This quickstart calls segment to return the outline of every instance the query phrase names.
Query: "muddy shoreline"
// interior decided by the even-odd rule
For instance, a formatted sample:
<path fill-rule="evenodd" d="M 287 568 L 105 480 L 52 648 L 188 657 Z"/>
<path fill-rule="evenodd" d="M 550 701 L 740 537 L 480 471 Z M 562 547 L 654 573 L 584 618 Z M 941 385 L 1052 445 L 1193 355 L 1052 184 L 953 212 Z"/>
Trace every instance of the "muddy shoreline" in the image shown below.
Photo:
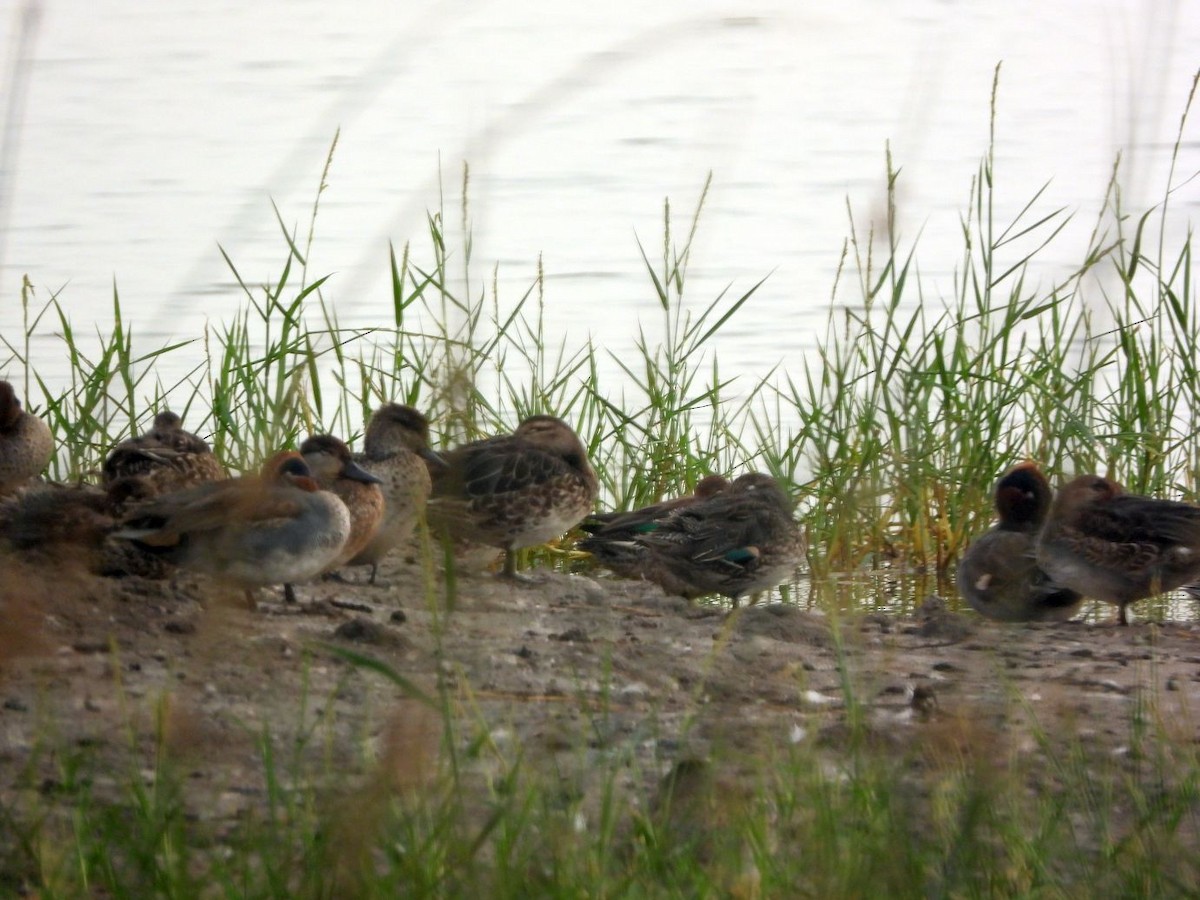
<path fill-rule="evenodd" d="M 437 608 L 418 567 L 389 561 L 380 572 L 384 587 L 327 582 L 299 587 L 302 604 L 290 608 L 267 591 L 255 609 L 185 574 L 164 582 L 25 571 L 5 583 L 2 608 L 9 624 L 0 685 L 0 799 L 13 810 L 53 795 L 65 755 L 85 751 L 94 770 L 93 795 L 120 803 L 131 771 L 151 772 L 161 751 L 183 764 L 188 812 L 222 830 L 261 812 L 267 793 L 263 761 L 264 734 L 281 749 L 303 746 L 316 773 L 335 757 L 338 777 L 407 789 L 430 780 L 445 752 L 440 717 L 386 678 L 352 665 L 329 647 L 375 658 L 431 697 L 442 687 L 464 748 L 484 734 L 500 754 L 519 748 L 528 768 L 588 779 L 587 766 L 618 753 L 631 761 L 626 787 L 633 803 L 647 803 L 663 775 L 682 761 L 703 760 L 731 779 L 795 745 L 810 745 L 836 767 L 849 724 L 847 697 L 865 719 L 865 731 L 885 754 L 979 754 L 1039 771 L 1042 759 L 1083 746 L 1094 758 L 1136 770 L 1140 763 L 1130 748 L 1130 723 L 1147 703 L 1170 735 L 1189 745 L 1200 737 L 1190 712 L 1200 701 L 1200 628 L 1195 623 L 1003 625 L 931 600 L 910 617 L 873 613 L 832 618 L 780 604 L 736 610 L 687 604 L 646 583 L 541 571 L 516 584 L 485 574 L 460 577 L 455 611 Z M 486 782 L 496 761 L 485 752 L 464 763 L 471 776 Z"/>

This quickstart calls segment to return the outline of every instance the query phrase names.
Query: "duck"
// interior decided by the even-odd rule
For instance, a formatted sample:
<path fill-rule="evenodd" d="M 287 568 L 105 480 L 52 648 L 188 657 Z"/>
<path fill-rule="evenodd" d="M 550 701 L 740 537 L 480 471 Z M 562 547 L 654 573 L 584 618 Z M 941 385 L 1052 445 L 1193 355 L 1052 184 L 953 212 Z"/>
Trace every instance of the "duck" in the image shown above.
<path fill-rule="evenodd" d="M 604 528 L 582 541 L 579 546 L 617 573 L 630 572 L 659 584 L 667 593 L 693 599 L 714 593 L 729 598 L 736 606 L 740 597 L 769 589 L 790 578 L 803 559 L 806 549 L 804 538 L 793 516 L 790 498 L 776 479 L 766 473 L 746 473 L 712 496 L 682 506 L 636 529 L 620 526 L 609 532 Z"/>
<path fill-rule="evenodd" d="M 524 419 L 513 433 L 464 444 L 444 454 L 445 466 L 433 472 L 432 490 L 426 511 L 431 531 L 443 539 L 480 543 L 503 550 L 505 558 L 502 577 L 516 578 L 516 550 L 558 538 L 589 515 L 598 495 L 598 482 L 581 439 L 563 419 L 551 415 L 539 414 Z"/>
<path fill-rule="evenodd" d="M 672 584 L 664 586 L 668 593 L 687 595 L 687 586 L 676 582 L 637 539 L 658 529 L 666 518 L 676 511 L 697 504 L 730 488 L 730 481 L 722 475 L 711 475 L 699 480 L 691 494 L 665 500 L 631 511 L 594 514 L 581 524 L 581 529 L 592 536 L 579 543 L 579 548 L 589 552 L 608 569 L 623 578 L 655 581 L 654 572 L 663 580 L 670 579 Z"/>
<path fill-rule="evenodd" d="M 614 539 L 624 531 L 634 534 L 652 529 L 657 521 L 674 511 L 707 499 L 724 491 L 730 486 L 729 480 L 722 475 L 715 474 L 699 479 L 692 493 L 661 501 L 634 510 L 592 514 L 580 525 L 581 529 L 590 534 L 604 533 L 608 540 Z"/>
<path fill-rule="evenodd" d="M 363 470 L 378 478 L 384 499 L 383 517 L 372 539 L 349 561 L 347 565 L 371 565 L 369 584 L 375 584 L 379 564 L 388 553 L 409 540 L 423 517 L 432 486 L 430 468 L 441 469 L 446 463 L 430 446 L 429 422 L 422 413 L 407 404 L 387 403 L 375 410 L 366 425 L 362 452 L 352 458 Z"/>
<path fill-rule="evenodd" d="M 172 566 L 158 556 L 144 551 L 131 542 L 112 538 L 111 534 L 128 510 L 147 496 L 136 492 L 143 485 L 135 480 L 117 481 L 110 489 L 87 483 L 38 482 L 0 500 L 0 547 L 38 565 L 63 565 L 82 568 L 94 575 L 123 578 L 129 575 L 163 580 L 169 576 Z"/>
<path fill-rule="evenodd" d="M 4 550 L 41 566 L 52 565 L 55 572 L 59 566 L 80 567 L 95 574 L 101 574 L 103 567 L 103 548 L 106 538 L 117 524 L 113 502 L 107 492 L 97 486 L 85 483 L 67 484 L 45 482 L 32 484 L 26 489 L 0 499 L 0 545 Z"/>
<path fill-rule="evenodd" d="M 1058 490 L 1036 544 L 1037 565 L 1054 581 L 1093 599 L 1118 606 L 1118 623 L 1128 625 L 1127 608 L 1133 602 L 1195 583 L 1200 576 L 1200 507 L 1192 504 L 1125 493 L 1120 483 L 1093 474 L 1076 477 Z"/>
<path fill-rule="evenodd" d="M 994 501 L 998 521 L 993 528 L 972 542 L 960 561 L 957 571 L 958 589 L 970 606 L 985 617 L 1002 621 L 1061 621 L 1071 618 L 1083 603 L 1082 594 L 1054 581 L 1038 565 L 1035 558 L 1037 536 L 1045 521 L 1053 498 L 1053 492 L 1046 478 L 1035 463 L 1028 461 L 1009 469 L 995 484 Z"/>
<path fill-rule="evenodd" d="M 293 584 L 317 577 L 339 559 L 352 529 L 349 509 L 335 494 L 321 489 L 304 457 L 296 451 L 282 451 L 269 459 L 258 474 L 209 482 L 158 497 L 129 511 L 113 534 L 186 569 L 210 576 L 244 589 L 251 600 L 254 588 L 283 583 L 286 601 L 295 602 Z"/>
<path fill-rule="evenodd" d="M 0 496 L 11 494 L 34 480 L 45 470 L 53 455 L 55 447 L 54 437 L 48 425 L 42 418 L 24 411 L 11 382 L 0 380 Z"/>
<path fill-rule="evenodd" d="M 107 455 L 101 470 L 101 485 L 115 495 L 134 500 L 145 500 L 206 482 L 225 479 L 229 476 L 205 440 L 183 429 L 181 416 L 169 410 L 163 410 L 156 415 L 151 429 L 144 434 L 121 441 Z"/>
<path fill-rule="evenodd" d="M 321 488 L 336 495 L 349 511 L 351 527 L 341 552 L 330 568 L 331 570 L 345 564 L 364 549 L 373 538 L 383 519 L 385 502 L 380 479 L 366 471 L 353 460 L 350 450 L 342 440 L 330 434 L 320 434 L 309 437 L 299 446 L 299 452 Z"/>

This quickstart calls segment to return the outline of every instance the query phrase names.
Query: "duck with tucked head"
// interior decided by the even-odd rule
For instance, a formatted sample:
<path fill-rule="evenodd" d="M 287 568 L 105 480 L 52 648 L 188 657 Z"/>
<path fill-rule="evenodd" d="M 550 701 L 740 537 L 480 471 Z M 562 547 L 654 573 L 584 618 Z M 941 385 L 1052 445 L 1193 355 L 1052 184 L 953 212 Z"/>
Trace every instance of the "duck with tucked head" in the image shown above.
<path fill-rule="evenodd" d="M 138 499 L 147 499 L 205 482 L 225 479 L 227 474 L 206 441 L 183 429 L 181 416 L 165 409 L 156 415 L 151 429 L 144 434 L 121 441 L 108 454 L 102 468 L 102 485 L 115 495 L 123 494 Z"/>
<path fill-rule="evenodd" d="M 384 511 L 384 496 L 380 487 L 380 479 L 366 471 L 354 461 L 348 448 L 340 439 L 328 434 L 310 436 L 299 446 L 300 453 L 321 488 L 334 494 L 344 503 L 350 514 L 351 528 L 341 552 L 331 568 L 343 565 L 364 549 L 373 537 L 382 520 Z"/>
<path fill-rule="evenodd" d="M 35 478 L 45 469 L 54 453 L 54 439 L 49 427 L 41 418 L 24 411 L 11 384 L 7 381 L 0 381 L 0 497 L 20 488 Z"/>
<path fill-rule="evenodd" d="M 439 536 L 485 544 L 505 550 L 504 576 L 515 577 L 515 550 L 552 540 L 578 524 L 590 512 L 598 493 L 598 482 L 579 437 L 562 419 L 547 415 L 534 415 L 524 420 L 514 433 L 465 444 L 443 455 L 445 467 L 433 471 L 433 487 L 426 514 L 431 528 Z"/>
<path fill-rule="evenodd" d="M 116 524 L 114 505 L 107 492 L 93 485 L 81 484 L 36 483 L 21 491 L 0 499 L 0 548 L 32 563 L 49 575 L 68 569 L 80 569 L 97 574 L 105 573 L 106 562 L 103 550 L 108 536 Z"/>
<path fill-rule="evenodd" d="M 379 478 L 385 502 L 383 519 L 371 540 L 349 561 L 349 565 L 371 565 L 370 582 L 374 585 L 379 564 L 388 553 L 408 540 L 424 513 L 432 485 L 430 468 L 440 469 L 446 464 L 430 447 L 428 422 L 425 416 L 411 406 L 389 403 L 376 410 L 368 422 L 364 438 L 363 452 L 353 458 L 362 469 Z"/>
<path fill-rule="evenodd" d="M 976 611 L 989 618 L 1006 621 L 1066 620 L 1077 612 L 1084 599 L 1079 593 L 1055 582 L 1037 564 L 1035 557 L 1036 539 L 1050 508 L 1053 493 L 1045 477 L 1033 462 L 1026 462 L 1012 468 L 1000 478 L 995 487 L 994 502 L 999 521 L 991 530 L 974 541 L 963 556 L 956 573 L 959 591 Z"/>
<path fill-rule="evenodd" d="M 805 555 L 805 541 L 793 517 L 791 500 L 775 478 L 762 473 L 748 473 L 708 498 L 681 507 L 632 529 L 619 525 L 612 530 L 602 529 L 580 543 L 580 547 L 594 554 L 599 561 L 620 574 L 628 571 L 659 584 L 668 593 L 693 598 L 716 593 L 734 600 L 775 586 L 791 577 Z"/>
<path fill-rule="evenodd" d="M 226 581 L 248 591 L 264 585 L 284 584 L 286 600 L 295 601 L 292 583 L 310 580 L 326 570 L 339 558 L 352 529 L 349 511 L 337 496 L 320 488 L 303 457 L 292 450 L 272 456 L 258 475 L 206 483 L 152 500 L 129 513 L 115 534 L 182 567 Z"/>
<path fill-rule="evenodd" d="M 1096 475 L 1083 475 L 1059 489 L 1037 543 L 1037 563 L 1054 581 L 1091 598 L 1117 605 L 1119 624 L 1128 625 L 1126 607 L 1133 602 L 1191 584 L 1200 578 L 1200 507 L 1180 502 L 1126 494 L 1120 484 Z"/>
<path fill-rule="evenodd" d="M 592 514 L 581 524 L 581 529 L 591 534 L 604 533 L 607 539 L 615 539 L 624 532 L 634 534 L 654 529 L 654 523 L 675 511 L 705 500 L 722 492 L 730 486 L 728 479 L 720 475 L 709 475 L 699 480 L 692 493 L 660 501 L 635 510 Z"/>
<path fill-rule="evenodd" d="M 731 484 L 723 475 L 710 475 L 700 480 L 691 494 L 665 500 L 631 511 L 592 514 L 579 527 L 590 535 L 579 546 L 620 577 L 656 581 L 654 572 L 661 569 L 653 555 L 647 552 L 637 539 L 660 528 L 664 520 L 674 512 L 697 504 L 727 490 Z M 668 593 L 684 593 L 680 589 Z"/>

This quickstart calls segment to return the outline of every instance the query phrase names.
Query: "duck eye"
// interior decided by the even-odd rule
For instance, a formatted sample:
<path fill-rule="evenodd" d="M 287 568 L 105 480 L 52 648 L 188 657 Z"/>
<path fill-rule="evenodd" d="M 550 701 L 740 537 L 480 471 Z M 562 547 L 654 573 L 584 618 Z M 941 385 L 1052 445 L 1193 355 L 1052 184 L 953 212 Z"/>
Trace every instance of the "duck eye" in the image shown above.
<path fill-rule="evenodd" d="M 307 464 L 301 458 L 290 458 L 285 461 L 280 470 L 282 474 L 303 477 L 311 477 L 311 472 Z"/>

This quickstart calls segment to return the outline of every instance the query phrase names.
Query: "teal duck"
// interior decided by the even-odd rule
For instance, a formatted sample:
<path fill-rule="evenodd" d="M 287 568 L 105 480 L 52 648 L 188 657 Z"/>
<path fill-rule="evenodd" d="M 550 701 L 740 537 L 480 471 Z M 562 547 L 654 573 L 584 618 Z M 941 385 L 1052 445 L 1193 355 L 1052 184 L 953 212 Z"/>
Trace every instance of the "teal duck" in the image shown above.
<path fill-rule="evenodd" d="M 379 478 L 366 471 L 354 461 L 348 447 L 339 439 L 327 433 L 310 437 L 300 445 L 299 452 L 321 488 L 334 494 L 344 503 L 350 515 L 351 527 L 341 552 L 331 568 L 343 565 L 364 549 L 374 536 L 383 518 L 385 501 Z"/>
<path fill-rule="evenodd" d="M 131 499 L 143 500 L 180 490 L 201 483 L 225 479 L 228 475 L 206 441 L 182 428 L 182 418 L 173 412 L 165 410 L 156 415 L 151 429 L 142 435 L 124 440 L 116 445 L 107 456 L 101 470 L 102 485 L 116 496 L 123 495 Z"/>
<path fill-rule="evenodd" d="M 11 493 L 33 480 L 46 468 L 54 453 L 54 439 L 49 427 L 41 418 L 24 411 L 11 384 L 7 381 L 0 381 L 0 496 Z"/>
<path fill-rule="evenodd" d="M 39 482 L 0 500 L 0 544 L 32 563 L 43 565 L 59 561 L 68 566 L 82 566 L 93 574 L 114 577 L 137 576 L 160 579 L 169 576 L 171 565 L 159 557 L 142 550 L 131 542 L 112 538 L 111 533 L 134 503 L 147 498 L 135 490 L 142 486 L 138 481 L 117 481 L 110 490 L 84 483 L 70 484 Z"/>
<path fill-rule="evenodd" d="M 182 567 L 212 576 L 250 591 L 261 586 L 284 583 L 286 599 L 295 601 L 292 583 L 314 579 L 339 559 L 351 529 L 350 513 L 336 495 L 321 489 L 303 457 L 294 451 L 279 453 L 265 464 L 260 474 L 205 483 L 154 499 L 130 511 L 115 534 Z"/>
<path fill-rule="evenodd" d="M 472 442 L 444 454 L 445 466 L 433 471 L 433 487 L 426 514 L 432 531 L 442 537 L 485 544 L 505 551 L 504 575 L 515 576 L 515 550 L 552 540 L 578 524 L 590 512 L 598 493 L 598 484 L 579 436 L 561 419 L 547 415 L 534 415 L 524 420 L 513 434 Z"/>
<path fill-rule="evenodd" d="M 375 410 L 367 424 L 362 452 L 353 458 L 362 469 L 379 478 L 385 502 L 383 518 L 373 538 L 349 561 L 349 565 L 371 565 L 370 582 L 374 585 L 379 564 L 389 552 L 408 541 L 423 516 L 432 485 L 430 466 L 439 469 L 445 465 L 440 456 L 430 449 L 429 424 L 425 416 L 411 406 L 389 403 Z"/>
<path fill-rule="evenodd" d="M 973 541 L 961 560 L 957 572 L 957 582 L 960 592 L 973 609 L 987 617 L 1003 621 L 1066 620 L 1077 612 L 1084 599 L 1080 594 L 1055 582 L 1038 567 L 1035 559 L 1036 539 L 1050 509 L 1053 493 L 1045 477 L 1034 463 L 1026 462 L 1014 467 L 1002 476 L 995 486 L 994 502 L 999 521 L 991 530 Z"/>
<path fill-rule="evenodd" d="M 68 485 L 49 482 L 36 484 L 0 500 L 0 546 L 32 563 L 53 568 L 81 566 L 92 573 L 103 574 L 105 559 L 103 549 L 106 538 L 117 522 L 112 499 L 104 489 L 88 484 Z"/>
<path fill-rule="evenodd" d="M 1192 584 L 1200 577 L 1200 507 L 1186 503 L 1127 494 L 1118 483 L 1096 475 L 1083 475 L 1059 489 L 1037 543 L 1037 564 L 1056 582 L 1093 599 L 1117 605 L 1119 624 L 1128 625 L 1127 608 L 1133 602 Z"/>
<path fill-rule="evenodd" d="M 720 475 L 709 475 L 699 480 L 691 494 L 664 500 L 634 510 L 592 514 L 580 525 L 581 529 L 590 534 L 603 532 L 608 540 L 617 540 L 624 531 L 631 536 L 653 529 L 656 522 L 678 509 L 689 506 L 721 493 L 731 485 L 727 478 Z"/>
<path fill-rule="evenodd" d="M 638 537 L 657 530 L 673 512 L 696 504 L 727 490 L 731 484 L 724 476 L 710 475 L 699 481 L 691 494 L 665 500 L 631 511 L 592 514 L 579 527 L 595 539 L 588 538 L 578 546 L 589 552 L 607 568 L 619 576 L 625 578 L 656 581 L 654 573 L 665 579 L 667 575 L 654 556 L 638 543 Z M 667 587 L 668 593 L 687 594 L 686 586 L 676 586 L 674 590 Z"/>
<path fill-rule="evenodd" d="M 632 528 L 619 524 L 611 530 L 601 529 L 580 543 L 580 548 L 591 552 L 602 564 L 619 573 L 630 572 L 659 584 L 667 593 L 692 598 L 718 593 L 736 602 L 742 596 L 774 587 L 790 577 L 805 556 L 805 542 L 792 515 L 792 502 L 774 477 L 760 473 L 747 473 L 711 497 L 678 508 L 657 519 Z"/>

